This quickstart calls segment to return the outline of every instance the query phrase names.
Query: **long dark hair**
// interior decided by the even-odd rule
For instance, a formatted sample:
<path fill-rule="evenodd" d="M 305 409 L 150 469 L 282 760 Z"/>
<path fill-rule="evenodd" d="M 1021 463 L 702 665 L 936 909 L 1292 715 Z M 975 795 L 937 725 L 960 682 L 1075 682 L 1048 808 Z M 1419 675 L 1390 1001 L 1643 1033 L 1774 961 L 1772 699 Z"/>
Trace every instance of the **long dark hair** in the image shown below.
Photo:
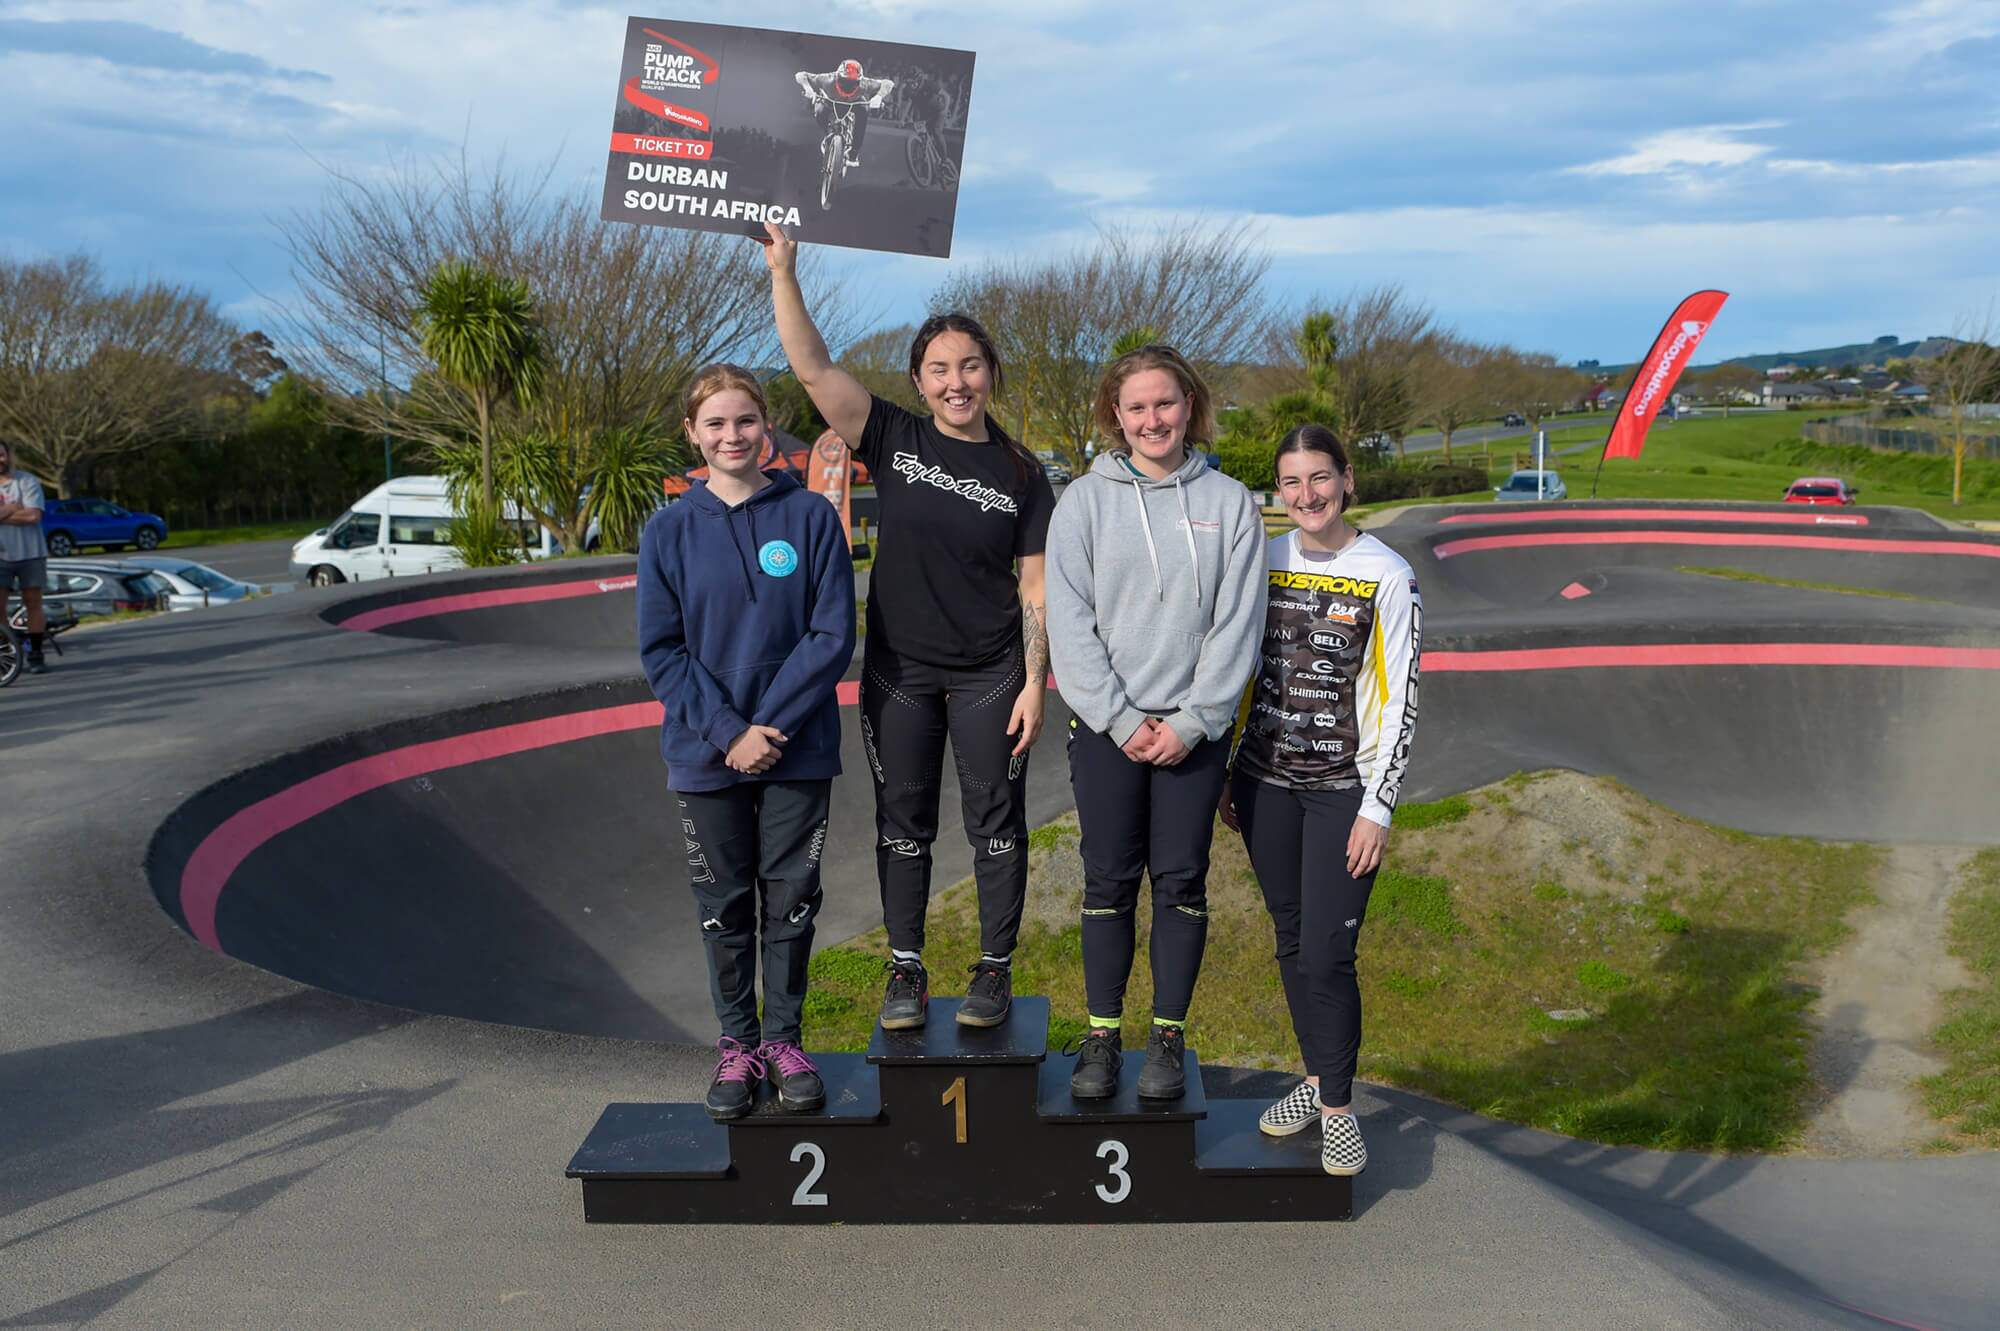
<path fill-rule="evenodd" d="M 959 311 L 948 311 L 931 315 L 918 329 L 913 339 L 909 355 L 909 373 L 914 382 L 921 383 L 921 368 L 931 343 L 944 333 L 955 332 L 965 335 L 975 343 L 990 370 L 992 385 L 988 400 L 989 406 L 1004 390 L 1005 376 L 1001 359 L 992 338 L 978 321 Z M 989 409 L 984 415 L 989 438 L 1003 447 L 1015 463 L 1018 484 L 1025 488 L 1040 464 L 1024 446 L 1007 434 Z"/>
<path fill-rule="evenodd" d="M 1274 453 L 1274 461 L 1290 453 L 1316 452 L 1326 455 L 1333 461 L 1336 471 L 1345 476 L 1351 472 L 1351 464 L 1345 448 L 1330 428 L 1316 423 L 1307 423 L 1295 427 L 1284 436 Z M 1351 498 L 1343 484 L 1338 512 L 1344 513 Z"/>

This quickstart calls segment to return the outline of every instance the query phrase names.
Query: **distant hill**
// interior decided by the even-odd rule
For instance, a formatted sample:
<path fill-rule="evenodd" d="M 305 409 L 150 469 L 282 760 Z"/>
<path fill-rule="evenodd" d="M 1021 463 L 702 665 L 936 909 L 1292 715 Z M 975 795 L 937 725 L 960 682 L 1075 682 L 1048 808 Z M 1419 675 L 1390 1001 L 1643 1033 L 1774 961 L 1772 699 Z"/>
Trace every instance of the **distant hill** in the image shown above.
<path fill-rule="evenodd" d="M 1880 364 L 1890 359 L 1933 358 L 1956 344 L 1952 337 L 1934 336 L 1918 341 L 1903 341 L 1892 335 L 1885 335 L 1868 342 L 1810 350 L 1742 356 L 1723 361 L 1690 366 L 1691 370 L 1711 369 L 1720 364 L 1741 365 L 1762 372 L 1778 365 L 1793 364 L 1810 368 L 1832 369 L 1845 365 Z M 1606 375 L 1629 374 L 1635 362 L 1603 367 L 1597 372 Z"/>

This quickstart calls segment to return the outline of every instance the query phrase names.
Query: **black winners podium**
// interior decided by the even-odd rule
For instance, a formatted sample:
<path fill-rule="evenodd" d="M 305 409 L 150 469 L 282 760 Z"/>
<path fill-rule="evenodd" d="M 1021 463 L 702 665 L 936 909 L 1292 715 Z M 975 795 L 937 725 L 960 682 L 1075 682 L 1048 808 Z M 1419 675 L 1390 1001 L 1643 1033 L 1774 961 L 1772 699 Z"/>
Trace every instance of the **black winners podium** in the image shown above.
<path fill-rule="evenodd" d="M 1257 1117 L 1270 1101 L 1205 1097 L 1194 1052 L 1186 1053 L 1187 1091 L 1178 1102 L 1141 1102 L 1135 1092 L 1144 1054 L 1127 1053 L 1117 1096 L 1101 1101 L 1075 1102 L 1067 1087 L 1074 1060 L 1047 1050 L 1048 999 L 1021 996 L 1001 1027 L 977 1030 L 956 1023 L 957 998 L 933 999 L 921 1030 L 875 1033 L 868 1053 L 815 1055 L 828 1095 L 822 1111 L 784 1114 L 767 1095 L 751 1115 L 728 1123 L 715 1123 L 700 1104 L 611 1103 L 570 1162 L 566 1176 L 581 1180 L 585 1220 L 603 1223 L 1028 1223 L 1343 1220 L 1351 1217 L 1352 1180 L 1323 1174 L 1316 1131 L 1275 1139 L 1258 1131 Z"/>

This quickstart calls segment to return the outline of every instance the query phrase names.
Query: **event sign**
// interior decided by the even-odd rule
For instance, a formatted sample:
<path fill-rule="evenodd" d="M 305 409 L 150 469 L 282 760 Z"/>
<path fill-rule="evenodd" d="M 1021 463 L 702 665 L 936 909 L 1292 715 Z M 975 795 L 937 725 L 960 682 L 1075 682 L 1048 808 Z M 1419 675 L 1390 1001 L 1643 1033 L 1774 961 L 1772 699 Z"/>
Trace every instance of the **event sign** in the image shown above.
<path fill-rule="evenodd" d="M 1716 289 L 1695 292 L 1681 302 L 1659 334 L 1647 356 L 1640 363 L 1633 380 L 1619 406 L 1616 422 L 1608 439 L 1602 458 L 1638 458 L 1654 418 L 1669 408 L 1674 387 L 1729 295 Z"/>
<path fill-rule="evenodd" d="M 633 16 L 625 36 L 601 212 L 603 219 L 761 237 L 767 220 L 784 226 L 801 241 L 939 257 L 950 253 L 975 56 L 972 52 L 878 41 Z"/>

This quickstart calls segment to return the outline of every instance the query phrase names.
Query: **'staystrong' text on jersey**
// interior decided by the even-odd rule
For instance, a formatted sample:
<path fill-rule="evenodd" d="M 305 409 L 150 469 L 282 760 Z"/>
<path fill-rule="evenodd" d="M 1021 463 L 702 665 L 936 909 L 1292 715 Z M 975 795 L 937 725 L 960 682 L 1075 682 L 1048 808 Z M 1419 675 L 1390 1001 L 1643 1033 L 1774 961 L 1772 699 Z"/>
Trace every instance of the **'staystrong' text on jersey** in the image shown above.
<path fill-rule="evenodd" d="M 867 651 L 887 651 L 925 664 L 962 669 L 981 667 L 1021 649 L 1021 615 L 1016 560 L 1044 553 L 1055 498 L 1041 467 L 1024 467 L 998 438 L 978 444 L 943 435 L 931 419 L 877 397 L 853 454 L 870 470 L 880 507 L 880 531 L 867 598 Z"/>
<path fill-rule="evenodd" d="M 1410 566 L 1385 544 L 1364 532 L 1330 561 L 1305 559 L 1293 531 L 1268 542 L 1268 603 L 1259 668 L 1246 697 L 1237 773 L 1266 783 L 1302 789 L 1363 788 L 1361 815 L 1388 826 L 1406 770 L 1416 718 L 1421 639 L 1421 602 Z"/>

